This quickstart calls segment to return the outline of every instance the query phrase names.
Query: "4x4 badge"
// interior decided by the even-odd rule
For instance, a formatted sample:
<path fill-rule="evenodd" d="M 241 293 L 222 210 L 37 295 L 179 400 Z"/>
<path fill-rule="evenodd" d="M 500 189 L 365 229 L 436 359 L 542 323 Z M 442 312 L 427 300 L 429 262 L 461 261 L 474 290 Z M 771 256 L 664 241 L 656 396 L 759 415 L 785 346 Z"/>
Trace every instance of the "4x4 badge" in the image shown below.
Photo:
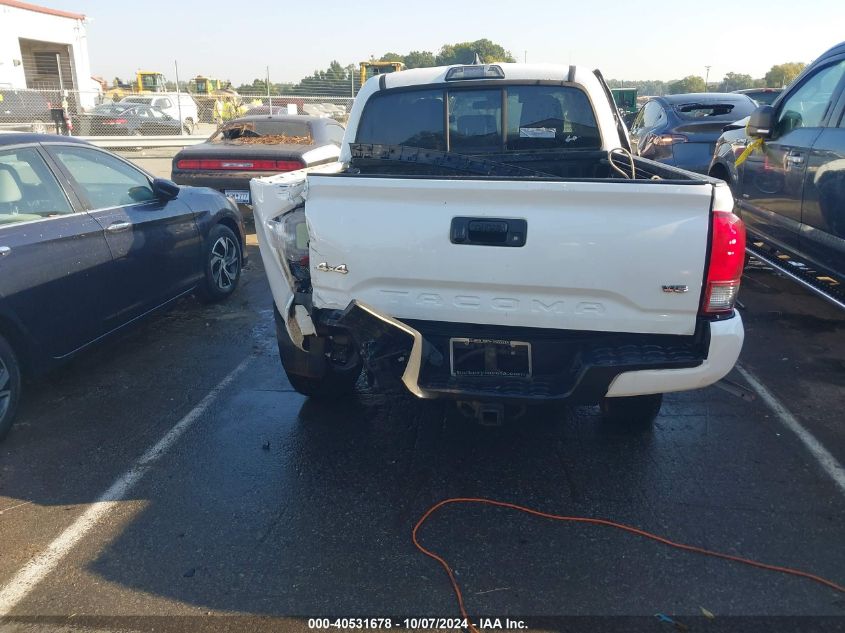
<path fill-rule="evenodd" d="M 348 274 L 348 269 L 345 264 L 341 264 L 337 266 L 329 266 L 326 262 L 322 262 L 317 265 L 317 270 L 324 272 L 334 272 L 342 274 Z"/>

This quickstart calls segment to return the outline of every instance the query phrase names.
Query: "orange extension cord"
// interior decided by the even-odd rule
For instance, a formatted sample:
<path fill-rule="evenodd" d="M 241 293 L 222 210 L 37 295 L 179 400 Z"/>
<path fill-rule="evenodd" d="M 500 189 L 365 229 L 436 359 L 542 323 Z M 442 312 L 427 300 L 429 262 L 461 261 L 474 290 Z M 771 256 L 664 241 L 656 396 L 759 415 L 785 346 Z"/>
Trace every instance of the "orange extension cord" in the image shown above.
<path fill-rule="evenodd" d="M 415 526 L 412 532 L 413 543 L 422 553 L 437 561 L 445 570 L 452 585 L 462 617 L 468 622 L 470 630 L 474 633 L 480 633 L 472 623 L 466 609 L 461 590 L 450 566 L 442 557 L 421 545 L 418 539 L 418 531 L 433 513 L 450 504 L 479 504 L 507 508 L 550 520 L 607 526 L 650 539 L 677 549 L 741 563 L 754 567 L 809 579 L 841 593 L 845 593 L 845 587 L 814 574 L 791 568 L 766 564 L 753 560 L 682 543 L 675 542 L 665 538 L 637 528 L 603 519 L 587 517 L 555 515 L 515 504 L 482 498 L 450 498 L 441 501 L 428 509 Z"/>

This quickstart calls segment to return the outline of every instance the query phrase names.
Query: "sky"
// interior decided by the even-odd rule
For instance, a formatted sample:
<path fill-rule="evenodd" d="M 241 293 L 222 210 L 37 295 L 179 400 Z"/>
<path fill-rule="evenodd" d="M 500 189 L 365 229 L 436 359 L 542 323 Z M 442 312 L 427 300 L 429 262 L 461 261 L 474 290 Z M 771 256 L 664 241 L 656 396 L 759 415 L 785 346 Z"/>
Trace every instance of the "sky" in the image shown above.
<path fill-rule="evenodd" d="M 671 80 L 694 74 L 704 77 L 709 64 L 709 81 L 718 81 L 729 71 L 762 77 L 773 64 L 794 61 L 808 62 L 845 38 L 845 0 L 808 0 L 798 5 L 792 0 L 711 0 L 706 3 L 616 0 L 498 1 L 389 0 L 296 2 L 254 0 L 237 3 L 230 0 L 121 2 L 112 0 L 28 0 L 38 4 L 86 14 L 90 20 L 88 31 L 92 73 L 110 79 L 118 76 L 125 80 L 138 69 L 159 70 L 171 81 L 175 78 L 174 60 L 178 62 L 181 81 L 200 74 L 231 80 L 236 86 L 264 76 L 268 65 L 272 82 L 296 81 L 335 60 L 346 66 L 389 51 L 402 54 L 414 50 L 437 51 L 442 44 L 488 38 L 508 49 L 520 61 L 584 65 L 601 70 L 606 78 Z"/>

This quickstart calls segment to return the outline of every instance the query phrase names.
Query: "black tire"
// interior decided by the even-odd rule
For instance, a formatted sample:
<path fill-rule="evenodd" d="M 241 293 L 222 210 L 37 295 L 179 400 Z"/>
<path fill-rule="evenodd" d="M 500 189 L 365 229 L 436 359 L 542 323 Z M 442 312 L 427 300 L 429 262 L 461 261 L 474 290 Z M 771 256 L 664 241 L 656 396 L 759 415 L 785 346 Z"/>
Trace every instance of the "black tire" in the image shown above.
<path fill-rule="evenodd" d="M 604 398 L 599 405 L 604 420 L 608 423 L 633 426 L 650 426 L 659 414 L 662 404 L 663 394 L 650 394 L 650 395 Z"/>
<path fill-rule="evenodd" d="M 206 244 L 204 257 L 205 275 L 199 291 L 200 297 L 207 302 L 216 302 L 221 301 L 229 297 L 237 287 L 241 274 L 242 259 L 241 244 L 239 239 L 231 229 L 224 225 L 218 224 L 210 230 Z"/>
<path fill-rule="evenodd" d="M 13 350 L 4 337 L 0 334 L 0 442 L 6 437 L 13 423 L 22 386 L 19 362 Z"/>
<path fill-rule="evenodd" d="M 276 332 L 281 363 L 289 382 L 295 391 L 308 397 L 320 400 L 337 399 L 352 396 L 362 371 L 362 362 L 358 359 L 348 367 L 338 367 L 325 358 L 314 358 L 313 356 L 324 354 L 324 346 L 320 345 L 310 353 L 296 347 L 290 337 L 277 311 L 275 311 L 276 319 Z M 305 375 L 295 372 L 293 368 L 309 368 L 311 375 Z"/>
<path fill-rule="evenodd" d="M 360 372 L 360 368 L 356 371 L 340 372 L 330 368 L 325 376 L 318 378 L 301 376 L 286 372 L 287 377 L 294 390 L 303 395 L 316 400 L 330 400 L 350 397 L 354 392 Z"/>

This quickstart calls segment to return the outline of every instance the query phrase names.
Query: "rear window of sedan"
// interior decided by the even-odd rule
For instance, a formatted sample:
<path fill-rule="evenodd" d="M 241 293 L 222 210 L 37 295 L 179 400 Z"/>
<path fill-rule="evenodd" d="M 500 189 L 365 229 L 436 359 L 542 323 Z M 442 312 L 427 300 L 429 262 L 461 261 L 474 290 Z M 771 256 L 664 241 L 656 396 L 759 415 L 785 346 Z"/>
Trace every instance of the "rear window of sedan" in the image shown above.
<path fill-rule="evenodd" d="M 741 102 L 715 102 L 678 104 L 674 106 L 674 110 L 682 119 L 691 120 L 699 120 L 704 119 L 718 121 L 722 120 L 729 121 L 733 121 L 750 115 L 755 110 L 755 104 L 750 98 Z"/>
<path fill-rule="evenodd" d="M 122 104 L 115 103 L 111 104 L 103 104 L 95 107 L 92 111 L 93 114 L 102 115 L 115 115 L 123 113 L 134 108 L 134 105 L 124 103 Z"/>
<path fill-rule="evenodd" d="M 251 143 L 264 144 L 290 144 L 309 145 L 314 143 L 310 127 L 307 123 L 296 121 L 284 121 L 258 120 L 232 122 L 224 125 L 208 140 L 213 143 L 228 143 L 247 144 Z"/>

